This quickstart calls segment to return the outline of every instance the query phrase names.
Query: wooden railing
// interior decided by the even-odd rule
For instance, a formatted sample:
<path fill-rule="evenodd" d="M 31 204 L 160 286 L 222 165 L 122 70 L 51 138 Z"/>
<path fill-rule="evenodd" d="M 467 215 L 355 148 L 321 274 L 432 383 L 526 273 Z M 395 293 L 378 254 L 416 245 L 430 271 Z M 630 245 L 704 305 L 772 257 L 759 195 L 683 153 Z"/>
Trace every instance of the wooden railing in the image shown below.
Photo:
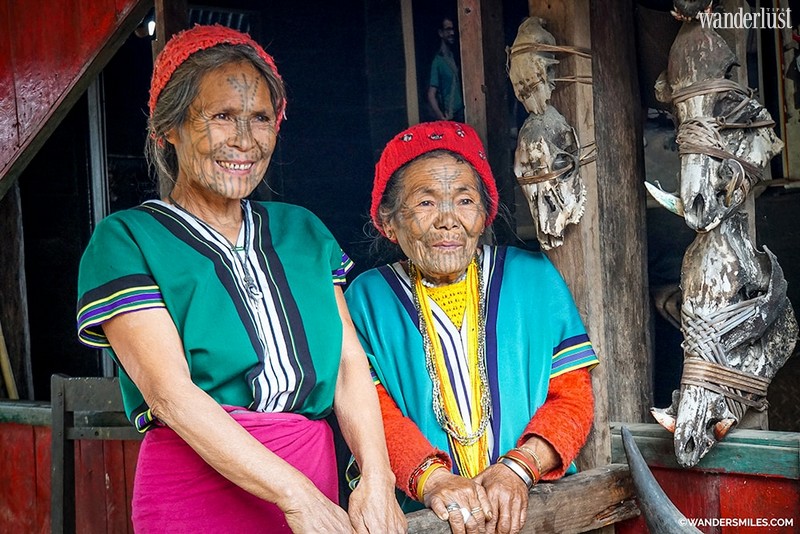
<path fill-rule="evenodd" d="M 634 492 L 627 464 L 611 464 L 604 467 L 597 468 L 566 477 L 558 481 L 538 484 L 532 488 L 529 498 L 527 519 L 520 534 L 540 533 L 578 533 L 596 529 L 639 516 L 639 510 L 634 501 Z M 450 534 L 449 523 L 441 520 L 429 509 L 408 514 L 408 534 Z"/>

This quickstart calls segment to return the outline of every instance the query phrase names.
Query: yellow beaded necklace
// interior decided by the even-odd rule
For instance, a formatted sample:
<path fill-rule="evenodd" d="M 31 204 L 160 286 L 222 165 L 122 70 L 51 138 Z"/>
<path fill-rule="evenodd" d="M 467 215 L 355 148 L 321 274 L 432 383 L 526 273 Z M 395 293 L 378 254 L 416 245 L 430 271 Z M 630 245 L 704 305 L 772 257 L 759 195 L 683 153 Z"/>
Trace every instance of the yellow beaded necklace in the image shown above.
<path fill-rule="evenodd" d="M 466 320 L 467 350 L 467 361 L 471 394 L 470 416 L 471 428 L 467 428 L 458 406 L 453 385 L 450 381 L 445 361 L 445 357 L 427 297 L 436 298 L 433 294 L 439 293 L 439 297 L 458 295 L 459 288 L 438 290 L 424 286 L 420 271 L 409 261 L 409 269 L 412 280 L 414 301 L 418 311 L 426 358 L 426 365 L 433 384 L 433 410 L 439 424 L 448 435 L 459 471 L 463 476 L 474 477 L 488 467 L 488 426 L 491 416 L 491 406 L 485 362 L 483 298 L 482 284 L 477 260 L 473 260 L 468 267 L 466 278 L 463 282 L 463 306 L 461 316 Z M 446 312 L 450 318 L 460 306 L 457 296 L 447 305 Z"/>

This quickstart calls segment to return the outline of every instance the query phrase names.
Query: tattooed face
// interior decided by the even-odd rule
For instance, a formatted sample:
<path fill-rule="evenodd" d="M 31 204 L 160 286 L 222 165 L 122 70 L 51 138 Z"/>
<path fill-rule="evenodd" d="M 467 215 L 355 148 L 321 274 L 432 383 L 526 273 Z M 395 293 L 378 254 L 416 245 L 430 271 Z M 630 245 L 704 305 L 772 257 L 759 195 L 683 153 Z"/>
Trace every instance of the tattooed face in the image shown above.
<path fill-rule="evenodd" d="M 201 81 L 198 95 L 191 105 L 185 123 L 167 134 L 167 140 L 175 146 L 179 165 L 178 184 L 193 189 L 203 196 L 214 196 L 229 199 L 240 199 L 251 193 L 264 176 L 276 143 L 276 114 L 271 101 L 269 89 L 266 82 L 250 62 L 228 64 L 206 74 Z"/>
<path fill-rule="evenodd" d="M 387 236 L 398 243 L 407 257 L 413 261 L 427 279 L 438 284 L 451 283 L 464 273 L 476 250 L 478 241 L 485 227 L 486 209 L 482 204 L 478 178 L 473 168 L 467 162 L 460 162 L 450 155 L 442 155 L 437 157 L 415 161 L 408 166 L 400 184 L 401 209 L 383 226 Z"/>

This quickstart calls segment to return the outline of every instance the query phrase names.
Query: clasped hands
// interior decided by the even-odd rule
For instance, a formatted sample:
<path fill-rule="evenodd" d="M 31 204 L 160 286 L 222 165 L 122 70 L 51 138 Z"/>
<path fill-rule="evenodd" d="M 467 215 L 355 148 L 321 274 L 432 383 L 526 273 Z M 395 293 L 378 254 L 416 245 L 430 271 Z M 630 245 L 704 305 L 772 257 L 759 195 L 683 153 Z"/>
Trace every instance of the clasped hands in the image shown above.
<path fill-rule="evenodd" d="M 520 531 L 525 522 L 528 500 L 528 489 L 525 483 L 509 468 L 501 464 L 493 464 L 472 479 L 452 474 L 446 469 L 436 469 L 430 476 L 425 484 L 424 502 L 440 519 L 449 521 L 453 534 L 514 534 Z"/>

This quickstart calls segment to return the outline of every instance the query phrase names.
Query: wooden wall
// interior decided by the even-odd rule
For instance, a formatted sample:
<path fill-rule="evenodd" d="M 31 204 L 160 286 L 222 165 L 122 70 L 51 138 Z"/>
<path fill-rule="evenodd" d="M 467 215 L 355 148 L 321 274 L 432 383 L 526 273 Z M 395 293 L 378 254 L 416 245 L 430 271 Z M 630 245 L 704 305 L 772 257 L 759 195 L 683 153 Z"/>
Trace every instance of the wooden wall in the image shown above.
<path fill-rule="evenodd" d="M 49 426 L 33 425 L 26 422 L 4 422 L 0 412 L 0 512 L 0 532 L 34 534 L 50 532 L 50 502 L 51 430 Z M 130 506 L 136 461 L 141 441 L 81 441 L 76 443 L 76 531 L 85 534 L 100 533 L 127 534 L 133 532 L 130 520 Z"/>

